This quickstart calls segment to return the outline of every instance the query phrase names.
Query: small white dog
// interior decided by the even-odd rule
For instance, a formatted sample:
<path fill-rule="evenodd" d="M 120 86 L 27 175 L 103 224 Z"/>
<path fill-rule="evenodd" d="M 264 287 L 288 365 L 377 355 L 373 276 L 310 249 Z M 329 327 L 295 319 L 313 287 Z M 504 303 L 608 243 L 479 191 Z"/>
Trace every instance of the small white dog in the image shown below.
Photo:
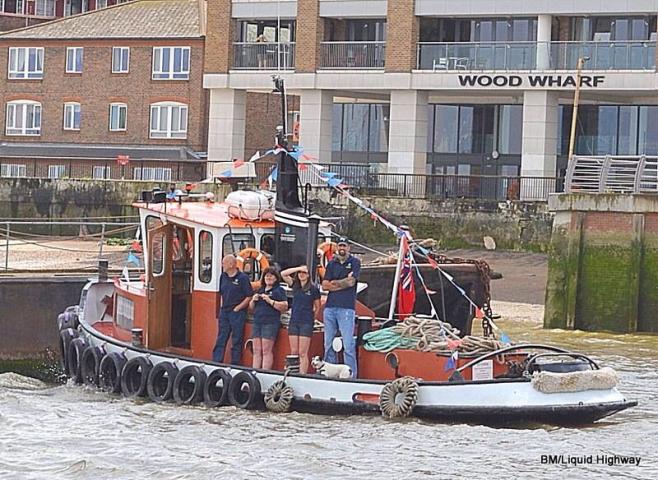
<path fill-rule="evenodd" d="M 342 364 L 334 364 L 323 361 L 319 356 L 314 356 L 311 363 L 314 368 L 316 372 L 329 378 L 340 378 L 340 379 L 352 377 L 352 372 L 350 367 L 346 365 Z"/>

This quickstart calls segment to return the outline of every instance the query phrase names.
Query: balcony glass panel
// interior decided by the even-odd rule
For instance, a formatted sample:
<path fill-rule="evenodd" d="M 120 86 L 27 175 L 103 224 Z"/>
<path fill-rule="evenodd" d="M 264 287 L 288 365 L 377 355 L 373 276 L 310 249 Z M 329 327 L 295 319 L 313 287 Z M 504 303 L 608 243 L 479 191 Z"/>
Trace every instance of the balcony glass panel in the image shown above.
<path fill-rule="evenodd" d="M 327 69 L 383 69 L 385 61 L 385 42 L 323 42 L 321 45 L 321 59 L 320 68 Z"/>
<path fill-rule="evenodd" d="M 259 42 L 254 43 L 236 42 L 234 45 L 233 69 L 240 70 L 289 70 L 294 69 L 295 63 L 295 43 L 281 43 Z"/>
<path fill-rule="evenodd" d="M 452 43 L 431 43 L 421 42 L 418 46 L 418 61 L 419 69 L 438 71 L 444 70 L 449 71 L 500 70 L 534 70 L 536 65 L 537 42 L 486 42 L 472 43 L 468 42 Z"/>

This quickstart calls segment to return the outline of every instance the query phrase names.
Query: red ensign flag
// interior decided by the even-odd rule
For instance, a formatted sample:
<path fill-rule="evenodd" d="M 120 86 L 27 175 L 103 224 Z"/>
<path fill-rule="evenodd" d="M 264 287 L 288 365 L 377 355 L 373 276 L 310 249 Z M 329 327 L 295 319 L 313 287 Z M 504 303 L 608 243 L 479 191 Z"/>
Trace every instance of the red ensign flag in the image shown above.
<path fill-rule="evenodd" d="M 402 321 L 414 311 L 415 301 L 416 296 L 415 291 L 414 278 L 411 261 L 411 253 L 407 238 L 403 236 L 402 240 L 403 244 L 402 248 L 403 256 L 403 260 L 400 272 L 400 277 L 398 289 L 397 304 L 397 311 L 399 320 Z"/>

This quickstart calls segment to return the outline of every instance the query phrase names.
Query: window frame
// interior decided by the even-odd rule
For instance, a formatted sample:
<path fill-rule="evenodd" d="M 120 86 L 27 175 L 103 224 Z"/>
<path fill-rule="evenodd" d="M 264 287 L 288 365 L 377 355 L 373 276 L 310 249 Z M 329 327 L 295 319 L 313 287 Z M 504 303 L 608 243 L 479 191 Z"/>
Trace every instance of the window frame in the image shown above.
<path fill-rule="evenodd" d="M 79 131 L 81 127 L 81 104 L 78 102 L 64 102 L 63 125 L 63 129 L 67 131 Z M 78 111 L 77 120 L 77 127 L 75 121 L 76 118 L 76 106 Z M 71 120 L 71 125 L 67 126 L 68 120 Z M 73 108 L 71 112 L 68 112 L 69 108 Z"/>
<path fill-rule="evenodd" d="M 93 165 L 92 168 L 92 179 L 99 180 L 111 179 L 111 169 L 110 165 Z M 102 170 L 103 174 L 102 176 L 97 176 L 96 173 L 98 170 Z"/>
<path fill-rule="evenodd" d="M 26 164 L 2 163 L 0 166 L 0 178 L 20 178 L 27 177 L 27 168 Z M 15 170 L 16 175 L 12 175 L 10 170 Z M 5 171 L 3 175 L 2 171 L 3 167 Z"/>
<path fill-rule="evenodd" d="M 65 68 L 65 73 L 70 74 L 82 74 L 84 67 L 84 47 L 66 47 Z M 69 60 L 74 61 L 71 68 L 69 64 Z M 80 57 L 79 60 L 79 70 L 77 70 L 78 64 L 78 52 Z M 74 53 L 70 59 L 70 52 Z"/>
<path fill-rule="evenodd" d="M 48 178 L 51 179 L 56 179 L 65 178 L 66 176 L 66 167 L 67 166 L 63 165 L 53 164 L 55 165 L 48 165 Z"/>
<path fill-rule="evenodd" d="M 43 79 L 44 58 L 45 58 L 44 47 L 9 47 L 7 64 L 8 76 L 7 78 L 11 80 L 39 80 Z M 18 70 L 20 52 L 23 52 L 24 58 L 24 65 L 22 70 Z M 30 53 L 34 50 L 34 70 L 30 71 Z"/>
<path fill-rule="evenodd" d="M 157 47 L 153 47 L 152 54 L 152 80 L 189 80 L 191 59 L 191 47 L 187 46 L 161 46 Z M 180 71 L 176 70 L 174 64 L 176 50 L 180 50 Z M 187 67 L 185 70 L 185 55 L 187 58 Z M 167 60 L 165 63 L 165 50 L 168 51 L 166 56 Z"/>
<path fill-rule="evenodd" d="M 116 74 L 125 74 L 129 73 L 130 65 L 130 47 L 124 46 L 113 46 L 112 48 L 111 69 L 111 73 Z M 115 52 L 119 51 L 119 68 L 115 68 Z M 125 67 L 123 64 L 123 51 L 127 52 L 125 63 Z"/>
<path fill-rule="evenodd" d="M 133 180 L 146 181 L 163 181 L 170 182 L 172 178 L 172 168 L 168 167 L 152 167 L 148 166 L 146 167 L 135 167 L 133 170 Z M 149 172 L 148 178 L 144 179 L 144 173 L 145 171 Z M 159 171 L 162 175 L 156 175 Z"/>
<path fill-rule="evenodd" d="M 149 138 L 154 139 L 186 139 L 187 135 L 189 111 L 189 105 L 178 102 L 158 102 L 150 105 L 149 128 Z M 178 129 L 174 130 L 173 125 L 174 116 L 173 114 L 174 108 L 182 109 L 178 114 Z M 162 114 L 161 110 L 166 108 L 166 128 L 163 130 L 160 124 Z M 180 128 L 184 121 L 184 129 Z M 154 120 L 157 126 L 154 129 Z M 184 115 L 181 113 L 184 108 Z M 153 114 L 157 109 L 157 114 Z"/>
<path fill-rule="evenodd" d="M 207 285 L 211 283 L 213 278 L 214 250 L 214 238 L 212 232 L 208 230 L 203 229 L 199 231 L 198 264 L 198 280 L 202 283 Z M 208 270 L 204 270 L 204 259 L 202 253 L 207 242 L 210 253 L 210 260 L 209 264 L 210 266 Z M 204 272 L 210 273 L 208 277 L 203 276 Z M 208 241 L 203 239 L 205 233 L 207 235 Z"/>
<path fill-rule="evenodd" d="M 121 132 L 127 130 L 127 104 L 119 102 L 114 102 L 109 104 L 109 117 L 108 128 L 110 132 Z M 117 128 L 112 128 L 112 113 L 115 106 L 117 109 Z M 123 128 L 120 127 L 120 110 L 122 107 L 125 111 L 124 124 Z"/>
<path fill-rule="evenodd" d="M 42 105 L 40 102 L 29 100 L 15 100 L 6 103 L 5 128 L 5 136 L 41 136 L 41 119 Z M 32 114 L 33 124 L 30 128 L 27 125 L 28 114 L 27 111 L 28 107 L 32 107 L 34 109 Z M 21 108 L 21 121 L 22 127 L 19 128 L 15 126 L 19 105 Z M 10 110 L 13 108 L 12 122 L 10 122 Z M 35 119 L 38 117 L 38 126 L 36 126 Z M 36 114 L 36 110 L 38 107 L 38 116 Z"/>

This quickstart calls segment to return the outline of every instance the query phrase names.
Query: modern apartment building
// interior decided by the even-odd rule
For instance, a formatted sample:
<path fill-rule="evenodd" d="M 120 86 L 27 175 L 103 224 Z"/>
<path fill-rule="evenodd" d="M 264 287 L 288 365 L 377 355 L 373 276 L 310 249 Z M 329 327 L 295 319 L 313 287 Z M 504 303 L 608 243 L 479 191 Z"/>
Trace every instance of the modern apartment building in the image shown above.
<path fill-rule="evenodd" d="M 300 142 L 307 153 L 320 159 L 379 163 L 384 171 L 406 173 L 487 174 L 553 177 L 562 173 L 566 167 L 577 62 L 582 59 L 582 92 L 575 148 L 576 154 L 658 155 L 658 102 L 656 64 L 658 0 L 217 0 L 209 2 L 204 83 L 210 94 L 208 153 L 211 160 L 231 159 L 244 150 L 246 91 L 269 91 L 273 72 L 285 77 L 289 91 L 300 96 Z"/>
<path fill-rule="evenodd" d="M 0 62 L 6 73 L 0 77 L 0 99 L 5 114 L 0 117 L 0 175 L 5 176 L 128 178 L 166 180 L 177 177 L 177 168 L 201 170 L 195 177 L 203 178 L 206 166 L 198 152 L 206 152 L 207 114 L 207 94 L 202 87 L 204 49 L 205 3 L 197 0 L 139 0 L 133 2 L 62 19 L 0 35 Z"/>
<path fill-rule="evenodd" d="M 121 3 L 124 3 L 130 0 L 0 0 L 0 31 L 6 31 L 29 26 L 45 22 L 57 18 L 74 15 L 103 8 Z"/>

